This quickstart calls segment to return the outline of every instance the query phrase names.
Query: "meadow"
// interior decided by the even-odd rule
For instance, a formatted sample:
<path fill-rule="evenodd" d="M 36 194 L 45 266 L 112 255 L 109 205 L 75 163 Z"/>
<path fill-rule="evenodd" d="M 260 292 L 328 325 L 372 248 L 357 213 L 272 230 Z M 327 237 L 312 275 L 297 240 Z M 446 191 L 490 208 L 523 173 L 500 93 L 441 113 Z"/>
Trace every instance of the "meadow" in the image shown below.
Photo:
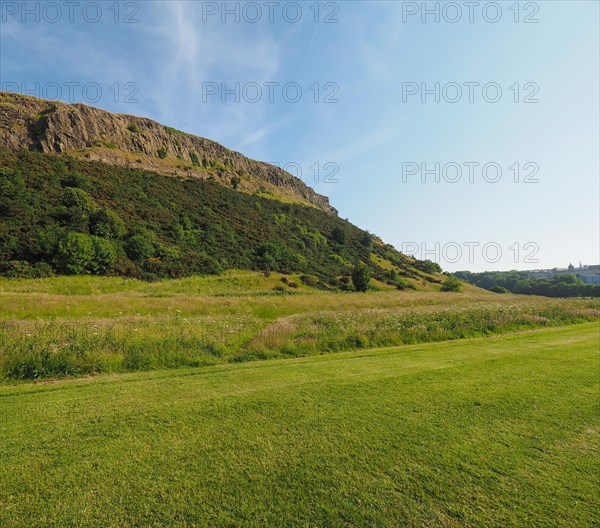
<path fill-rule="evenodd" d="M 528 296 L 494 294 L 466 285 L 464 293 L 441 293 L 425 282 L 424 291 L 401 291 L 374 281 L 375 290 L 368 293 L 333 293 L 306 286 L 297 276 L 231 271 L 218 276 L 148 282 L 114 277 L 59 277 L 31 280 L 0 279 L 0 380 L 25 380 L 186 367 L 198 367 L 234 362 L 314 355 L 343 351 L 458 339 L 485 337 L 492 339 L 501 334 L 595 321 L 600 314 L 600 301 L 596 299 L 551 299 Z"/>
<path fill-rule="evenodd" d="M 599 484 L 600 456 L 598 324 L 590 323 L 500 336 L 347 352 L 281 360 L 90 377 L 34 383 L 0 383 L 0 526 L 13 527 L 290 527 L 412 526 L 427 527 L 588 527 L 600 524 Z"/>

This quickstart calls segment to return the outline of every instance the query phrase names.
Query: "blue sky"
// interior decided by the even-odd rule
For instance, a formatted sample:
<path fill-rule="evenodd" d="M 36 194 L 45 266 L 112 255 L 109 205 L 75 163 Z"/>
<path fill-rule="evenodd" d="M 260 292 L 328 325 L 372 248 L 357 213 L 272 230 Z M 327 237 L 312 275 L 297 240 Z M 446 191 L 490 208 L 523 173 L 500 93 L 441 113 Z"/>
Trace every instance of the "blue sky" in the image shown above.
<path fill-rule="evenodd" d="M 64 2 L 1 2 L 0 79 L 3 88 L 69 101 L 81 101 L 113 111 L 146 116 L 185 131 L 214 139 L 253 158 L 285 165 L 320 192 L 329 196 L 340 215 L 409 253 L 439 261 L 445 270 L 524 269 L 598 263 L 599 257 L 599 2 L 562 1 L 522 2 L 480 2 L 470 17 L 465 2 L 424 2 L 431 13 L 422 18 L 422 2 L 365 1 L 315 2 L 226 3 L 230 13 L 224 17 L 223 2 L 173 1 L 120 2 L 82 2 L 71 11 Z M 430 93 L 422 103 L 421 87 L 434 91 L 439 82 L 440 102 Z M 439 182 L 432 173 L 421 182 L 423 164 L 432 171 L 439 164 Z M 239 82 L 239 101 L 222 91 L 223 86 L 235 92 Z M 335 170 L 334 182 L 322 181 Z M 466 163 L 474 163 L 471 181 Z M 407 95 L 416 86 L 418 94 Z"/>

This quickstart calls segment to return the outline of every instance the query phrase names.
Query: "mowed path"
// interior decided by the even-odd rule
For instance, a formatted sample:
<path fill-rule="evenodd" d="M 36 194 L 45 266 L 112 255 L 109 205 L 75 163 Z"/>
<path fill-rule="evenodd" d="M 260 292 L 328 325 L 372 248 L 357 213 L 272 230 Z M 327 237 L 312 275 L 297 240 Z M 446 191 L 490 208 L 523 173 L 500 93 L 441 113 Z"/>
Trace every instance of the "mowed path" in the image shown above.
<path fill-rule="evenodd" d="M 99 527 L 208 526 L 213 527 L 462 526 L 585 527 L 600 525 L 599 326 L 595 323 L 500 337 L 206 368 L 119 375 L 39 384 L 0 385 L 0 527 Z"/>

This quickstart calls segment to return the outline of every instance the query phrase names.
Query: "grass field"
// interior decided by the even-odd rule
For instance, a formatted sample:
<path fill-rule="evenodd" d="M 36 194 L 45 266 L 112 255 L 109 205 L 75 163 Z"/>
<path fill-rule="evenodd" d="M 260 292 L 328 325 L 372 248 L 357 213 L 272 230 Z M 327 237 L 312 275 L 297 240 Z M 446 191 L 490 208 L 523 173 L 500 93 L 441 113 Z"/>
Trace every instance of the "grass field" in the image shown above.
<path fill-rule="evenodd" d="M 229 272 L 218 277 L 200 277 L 151 283 L 107 277 L 62 277 L 40 280 L 0 280 L 0 379 L 42 379 L 103 373 L 141 371 L 189 366 L 194 367 L 271 358 L 298 357 L 341 351 L 498 335 L 504 333 L 594 321 L 600 317 L 600 299 L 553 299 L 513 295 L 498 295 L 466 285 L 463 293 L 384 290 L 363 294 L 326 292 L 303 286 L 297 276 L 285 277 L 275 273 L 267 277 L 253 272 Z M 289 288 L 282 280 L 297 281 L 299 288 Z"/>
<path fill-rule="evenodd" d="M 127 527 L 190 526 L 267 527 L 375 526 L 462 527 L 591 527 L 600 524 L 599 374 L 598 324 L 590 323 L 505 336 L 340 353 L 294 359 L 117 375 L 49 382 L 0 384 L 0 527 Z"/>

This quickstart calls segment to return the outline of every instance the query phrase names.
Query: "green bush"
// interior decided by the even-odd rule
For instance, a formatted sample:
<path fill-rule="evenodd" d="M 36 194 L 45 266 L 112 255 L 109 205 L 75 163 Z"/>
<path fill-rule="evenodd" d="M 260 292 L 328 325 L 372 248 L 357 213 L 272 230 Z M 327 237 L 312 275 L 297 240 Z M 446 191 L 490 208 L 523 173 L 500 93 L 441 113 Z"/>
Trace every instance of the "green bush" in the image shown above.
<path fill-rule="evenodd" d="M 370 279 L 370 270 L 368 266 L 362 262 L 358 262 L 354 268 L 352 272 L 352 280 L 354 287 L 357 292 L 365 292 L 367 291 Z"/>
<path fill-rule="evenodd" d="M 441 273 L 442 269 L 440 265 L 436 263 L 429 260 L 415 260 L 414 267 L 419 270 L 432 274 L 437 273 Z"/>
<path fill-rule="evenodd" d="M 84 174 L 77 172 L 68 175 L 62 182 L 65 187 L 77 188 L 85 191 L 89 191 L 91 186 L 89 178 Z"/>
<path fill-rule="evenodd" d="M 105 239 L 94 236 L 91 237 L 94 256 L 92 261 L 90 264 L 90 271 L 95 274 L 102 274 L 114 266 L 116 259 L 116 252 L 115 248 L 111 242 Z"/>
<path fill-rule="evenodd" d="M 441 292 L 460 292 L 462 289 L 462 284 L 460 280 L 453 276 L 450 276 L 444 283 L 441 288 Z"/>
<path fill-rule="evenodd" d="M 108 208 L 102 208 L 92 214 L 90 221 L 90 232 L 95 235 L 104 238 L 113 240 L 118 239 L 124 236 L 126 232 L 126 227 L 124 222 L 120 219 L 118 215 Z"/>
<path fill-rule="evenodd" d="M 154 245 L 152 239 L 146 234 L 140 233 L 132 236 L 126 241 L 125 250 L 127 255 L 131 260 L 140 262 L 151 258 L 154 254 Z"/>
<path fill-rule="evenodd" d="M 132 123 L 128 125 L 127 128 L 130 132 L 137 134 L 145 134 L 143 133 L 145 132 L 134 124 Z"/>
<path fill-rule="evenodd" d="M 10 278 L 28 278 L 32 277 L 33 270 L 28 261 L 23 261 L 13 260 L 6 262 L 0 263 L 0 271 L 3 276 Z"/>
<path fill-rule="evenodd" d="M 372 236 L 346 221 L 319 209 L 235 192 L 228 178 L 224 185 L 198 179 L 170 178 L 148 172 L 71 158 L 62 154 L 50 156 L 34 152 L 11 153 L 0 148 L 0 262 L 25 261 L 32 267 L 38 262 L 44 262 L 60 273 L 73 273 L 75 269 L 87 269 L 81 273 L 98 273 L 97 269 L 84 259 L 83 265 L 70 253 L 76 249 L 65 242 L 69 231 L 111 240 L 117 256 L 110 272 L 148 280 L 219 272 L 223 269 L 232 269 L 285 271 L 314 276 L 320 288 L 341 288 L 338 277 L 350 274 L 352 263 L 361 260 L 371 267 L 373 277 L 380 278 L 384 272 L 371 259 L 371 252 L 394 263 L 400 271 L 408 271 L 409 262 L 390 246 L 372 243 Z M 246 172 L 235 168 L 230 158 L 204 161 L 209 170 L 228 171 L 233 179 L 237 173 L 253 176 L 251 165 Z M 17 273 L 5 265 L 0 273 Z M 58 244 L 63 241 L 63 250 L 59 253 Z M 419 277 L 412 270 L 409 278 Z"/>
<path fill-rule="evenodd" d="M 61 269 L 68 274 L 84 274 L 88 272 L 94 258 L 94 247 L 91 237 L 81 233 L 73 232 L 69 232 L 64 239 L 59 242 L 58 247 L 58 258 Z"/>
<path fill-rule="evenodd" d="M 332 240 L 341 245 L 342 245 L 346 244 L 348 237 L 347 231 L 344 229 L 340 227 L 335 227 L 332 232 L 331 236 Z"/>
<path fill-rule="evenodd" d="M 97 206 L 93 198 L 83 189 L 71 187 L 68 187 L 64 190 L 61 202 L 62 208 L 58 209 L 60 214 L 68 225 L 71 230 L 76 230 L 82 232 L 88 232 L 89 228 L 90 219 L 97 209 Z"/>

